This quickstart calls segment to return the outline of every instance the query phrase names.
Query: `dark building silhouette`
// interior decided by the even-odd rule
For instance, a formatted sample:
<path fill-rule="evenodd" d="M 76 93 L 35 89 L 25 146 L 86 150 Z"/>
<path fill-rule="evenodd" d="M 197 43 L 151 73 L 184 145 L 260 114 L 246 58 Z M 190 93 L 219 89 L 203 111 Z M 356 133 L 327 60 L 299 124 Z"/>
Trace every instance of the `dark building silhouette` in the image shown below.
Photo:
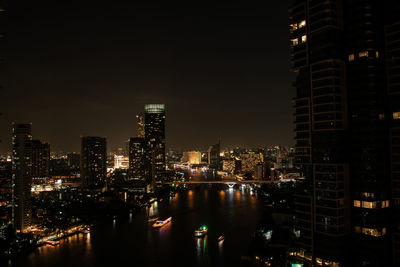
<path fill-rule="evenodd" d="M 68 159 L 67 159 L 63 157 L 58 157 L 60 158 L 54 158 L 50 159 L 50 169 L 49 167 L 50 176 L 69 176 L 73 174 L 75 172 L 69 167 L 68 163 Z"/>
<path fill-rule="evenodd" d="M 397 1 L 369 0 L 329 0 L 325 1 L 307 0 L 297 0 L 290 6 L 290 35 L 293 70 L 298 74 L 294 83 L 296 88 L 295 107 L 295 132 L 296 146 L 295 163 L 303 169 L 304 178 L 295 197 L 296 207 L 296 228 L 299 232 L 297 257 L 315 264 L 322 263 L 331 266 L 341 263 L 347 266 L 391 266 L 395 248 L 394 243 L 392 208 L 396 205 L 395 195 L 397 164 L 396 146 L 400 114 L 398 93 L 399 83 L 399 14 Z"/>
<path fill-rule="evenodd" d="M 67 162 L 68 166 L 72 173 L 73 172 L 78 172 L 80 168 L 80 154 L 76 153 L 71 153 L 67 154 Z"/>
<path fill-rule="evenodd" d="M 145 123 L 145 140 L 149 155 L 150 163 L 150 177 L 152 185 L 161 182 L 165 177 L 166 162 L 165 161 L 165 104 L 146 104 L 145 107 L 144 121 Z"/>
<path fill-rule="evenodd" d="M 82 184 L 83 187 L 93 188 L 97 188 L 105 186 L 106 180 L 106 139 L 101 137 L 91 137 L 81 137 L 81 154 L 80 169 Z"/>
<path fill-rule="evenodd" d="M 215 170 L 221 170 L 222 168 L 222 160 L 220 156 L 220 140 L 218 143 L 210 146 L 208 150 L 208 161 L 209 167 Z"/>
<path fill-rule="evenodd" d="M 12 173 L 12 162 L 8 161 L 0 161 L 0 180 L 7 180 L 11 181 Z"/>
<path fill-rule="evenodd" d="M 12 147 L 13 151 L 12 156 L 12 223 L 16 230 L 20 232 L 26 232 L 27 228 L 31 226 L 32 216 L 31 187 L 32 183 L 32 145 L 31 124 L 13 124 L 12 143 Z"/>
<path fill-rule="evenodd" d="M 39 140 L 32 140 L 32 176 L 35 177 L 49 177 L 50 153 L 50 144 L 46 143 L 43 143 Z"/>
<path fill-rule="evenodd" d="M 145 139 L 138 137 L 130 138 L 129 143 L 129 176 L 131 179 L 147 181 L 149 177 L 148 176 L 149 168 L 148 163 L 149 165 L 148 152 L 147 154 Z"/>
<path fill-rule="evenodd" d="M 390 112 L 389 110 L 390 127 L 389 131 L 390 139 L 390 170 L 392 190 L 392 214 L 394 214 L 392 220 L 393 224 L 392 230 L 391 228 L 393 240 L 392 239 L 393 248 L 392 252 L 393 256 L 393 266 L 400 266 L 400 117 L 399 119 L 400 111 L 400 21 L 399 17 L 400 11 L 400 1 L 392 0 L 391 4 L 389 7 L 390 11 L 386 13 L 386 18 L 388 22 L 385 28 L 386 61 L 387 71 L 387 84 Z"/>

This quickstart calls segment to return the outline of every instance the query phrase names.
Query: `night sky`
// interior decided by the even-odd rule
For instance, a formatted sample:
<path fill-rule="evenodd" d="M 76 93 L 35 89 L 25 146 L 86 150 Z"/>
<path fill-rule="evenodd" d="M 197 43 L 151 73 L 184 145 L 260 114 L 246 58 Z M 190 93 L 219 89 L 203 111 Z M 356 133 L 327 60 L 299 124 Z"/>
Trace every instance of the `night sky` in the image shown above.
<path fill-rule="evenodd" d="M 96 1 L 82 5 L 81 1 L 57 1 L 42 3 L 38 1 L 28 4 L 23 1 L 9 1 L 2 28 L 5 36 L 1 42 L 1 87 L 0 110 L 3 114 L 0 118 L 0 153 L 11 149 L 11 122 L 32 122 L 33 137 L 50 143 L 53 151 L 79 151 L 81 135 L 107 136 L 109 150 L 123 146 L 124 141 L 136 134 L 136 114 L 142 111 L 145 103 L 165 103 L 167 118 L 167 147 L 185 149 L 204 148 L 221 138 L 223 147 L 236 145 L 253 147 L 293 143 L 292 107 L 291 100 L 295 93 L 292 83 L 294 76 L 289 70 L 288 26 L 287 1 L 189 1 L 185 4 L 174 4 L 169 1 L 108 1 L 107 5 Z"/>

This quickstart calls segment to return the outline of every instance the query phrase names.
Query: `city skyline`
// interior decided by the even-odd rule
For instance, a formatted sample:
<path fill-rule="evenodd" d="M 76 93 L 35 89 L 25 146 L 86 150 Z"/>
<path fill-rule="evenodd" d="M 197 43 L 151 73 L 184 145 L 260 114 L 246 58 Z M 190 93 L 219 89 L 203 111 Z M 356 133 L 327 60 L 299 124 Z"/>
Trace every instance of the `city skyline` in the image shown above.
<path fill-rule="evenodd" d="M 4 3 L 0 0 L 0 47 L 4 55 L 0 68 L 4 75 L 0 84 L 4 97 L 0 98 L 0 236 L 0 265 L 19 266 L 124 266 L 132 264 L 150 266 L 286 266 L 297 267 L 400 266 L 400 0 L 331 0 L 233 1 L 176 3 L 145 0 L 92 5 L 79 2 L 40 4 Z"/>
<path fill-rule="evenodd" d="M 50 143 L 54 151 L 79 151 L 79 136 L 93 135 L 106 137 L 110 141 L 109 148 L 118 147 L 136 132 L 135 117 L 146 103 L 165 103 L 167 107 L 166 114 L 170 119 L 166 125 L 169 139 L 168 146 L 181 148 L 206 147 L 220 137 L 226 145 L 252 146 L 278 144 L 293 144 L 291 118 L 291 99 L 294 95 L 291 85 L 292 75 L 289 70 L 287 19 L 287 4 L 271 3 L 240 4 L 232 2 L 226 4 L 215 4 L 216 11 L 208 10 L 206 4 L 197 8 L 190 6 L 179 7 L 153 3 L 143 4 L 116 4 L 110 11 L 102 5 L 90 7 L 81 4 L 79 11 L 71 8 L 71 15 L 64 15 L 62 7 L 10 4 L 4 16 L 6 24 L 2 46 L 4 50 L 2 69 L 5 75 L 2 81 L 3 90 L 0 138 L 0 153 L 10 151 L 11 121 L 19 123 L 32 122 L 37 137 Z M 147 20 L 142 14 L 147 14 L 154 9 L 154 13 Z M 184 41 L 181 36 L 184 32 L 187 36 Z M 29 24 L 20 22 L 31 19 Z M 108 42 L 108 35 L 114 40 Z"/>

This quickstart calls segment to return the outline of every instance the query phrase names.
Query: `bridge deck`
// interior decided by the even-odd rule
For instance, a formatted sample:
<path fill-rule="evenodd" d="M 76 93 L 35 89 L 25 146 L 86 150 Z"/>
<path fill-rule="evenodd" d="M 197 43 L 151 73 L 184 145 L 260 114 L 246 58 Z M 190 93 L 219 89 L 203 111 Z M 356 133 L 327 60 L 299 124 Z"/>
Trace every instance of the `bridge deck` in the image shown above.
<path fill-rule="evenodd" d="M 263 180 L 228 180 L 222 179 L 224 180 L 196 180 L 184 181 L 166 182 L 163 184 L 264 184 L 275 183 L 279 183 L 279 181 Z"/>

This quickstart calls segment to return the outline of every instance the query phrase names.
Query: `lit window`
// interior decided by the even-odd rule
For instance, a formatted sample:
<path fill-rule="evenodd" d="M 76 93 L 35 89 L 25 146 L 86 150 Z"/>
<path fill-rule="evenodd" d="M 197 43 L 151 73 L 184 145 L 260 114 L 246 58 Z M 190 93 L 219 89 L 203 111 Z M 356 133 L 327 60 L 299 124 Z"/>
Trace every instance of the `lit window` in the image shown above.
<path fill-rule="evenodd" d="M 383 113 L 379 114 L 378 115 L 379 120 L 384 120 L 385 117 Z"/>
<path fill-rule="evenodd" d="M 299 24 L 295 23 L 290 25 L 291 29 L 291 31 L 297 30 L 298 29 L 298 25 Z"/>
<path fill-rule="evenodd" d="M 357 233 L 361 233 L 361 227 L 359 226 L 354 226 L 354 232 Z"/>
<path fill-rule="evenodd" d="M 361 202 L 358 200 L 354 200 L 353 202 L 353 206 L 356 207 L 361 207 Z"/>
<path fill-rule="evenodd" d="M 372 209 L 376 208 L 376 202 L 364 201 L 362 201 L 362 207 L 365 208 Z"/>
<path fill-rule="evenodd" d="M 400 112 L 393 112 L 393 119 L 398 120 L 396 119 L 400 119 Z"/>
<path fill-rule="evenodd" d="M 298 40 L 296 37 L 295 39 L 291 39 L 292 45 L 293 46 L 295 46 L 299 44 Z"/>
<path fill-rule="evenodd" d="M 379 51 L 376 51 L 375 54 L 376 58 L 379 58 Z"/>
<path fill-rule="evenodd" d="M 387 201 L 383 201 L 381 202 L 382 208 L 390 207 L 389 206 L 389 200 L 385 200 Z"/>
<path fill-rule="evenodd" d="M 359 56 L 360 58 L 363 57 L 368 57 L 368 51 L 361 51 L 363 52 L 359 52 Z"/>
<path fill-rule="evenodd" d="M 303 20 L 299 23 L 298 24 L 298 28 L 302 28 L 306 26 L 306 22 L 307 21 Z"/>
<path fill-rule="evenodd" d="M 386 228 L 382 228 L 382 230 L 377 229 L 373 228 L 362 228 L 362 232 L 363 234 L 372 236 L 377 237 L 384 235 L 386 235 Z"/>
<path fill-rule="evenodd" d="M 348 57 L 349 62 L 350 61 L 354 61 L 355 57 L 355 55 L 354 54 L 350 54 Z"/>
<path fill-rule="evenodd" d="M 306 42 L 307 40 L 307 35 L 303 35 L 301 38 L 302 43 Z"/>

